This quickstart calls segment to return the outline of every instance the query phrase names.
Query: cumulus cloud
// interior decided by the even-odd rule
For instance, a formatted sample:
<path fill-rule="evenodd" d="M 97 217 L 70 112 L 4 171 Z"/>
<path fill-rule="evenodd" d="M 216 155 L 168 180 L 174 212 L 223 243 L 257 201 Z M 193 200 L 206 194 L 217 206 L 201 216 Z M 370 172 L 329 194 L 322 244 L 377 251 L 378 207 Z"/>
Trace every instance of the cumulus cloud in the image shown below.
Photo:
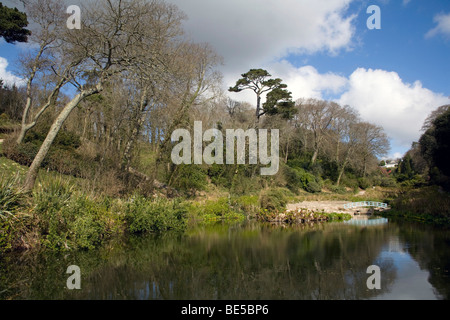
<path fill-rule="evenodd" d="M 8 62 L 6 58 L 0 57 L 0 79 L 2 79 L 5 84 L 10 85 L 17 84 L 15 85 L 19 86 L 23 85 L 23 79 L 20 78 L 14 75 L 10 72 L 7 70 L 8 64 Z"/>
<path fill-rule="evenodd" d="M 266 69 L 271 71 L 273 77 L 279 77 L 288 85 L 288 89 L 292 92 L 295 100 L 301 98 L 311 98 L 331 100 L 335 101 L 342 105 L 348 105 L 359 111 L 363 120 L 382 126 L 391 139 L 392 145 L 396 150 L 408 150 L 413 141 L 417 141 L 421 134 L 421 128 L 426 117 L 439 106 L 450 103 L 448 97 L 425 88 L 419 80 L 411 84 L 402 80 L 398 73 L 387 70 L 358 68 L 349 77 L 329 72 L 321 74 L 317 69 L 310 65 L 297 68 L 287 61 L 283 61 L 266 65 Z M 241 93 L 229 95 L 234 99 L 255 104 L 256 99 L 254 93 L 245 91 Z"/>
<path fill-rule="evenodd" d="M 355 31 L 354 21 L 357 15 L 347 13 L 349 5 L 353 0 L 329 0 L 325 7 L 321 1 L 311 0 L 286 0 L 282 1 L 270 0 L 263 1 L 253 0 L 206 1 L 202 0 L 169 0 L 187 14 L 188 20 L 185 24 L 185 28 L 195 41 L 207 42 L 213 45 L 220 54 L 224 57 L 226 70 L 224 81 L 229 85 L 242 73 L 251 68 L 258 68 L 263 65 L 281 58 L 290 53 L 303 53 L 326 52 L 330 54 L 335 54 L 341 50 L 349 50 L 352 46 L 352 41 Z"/>
<path fill-rule="evenodd" d="M 440 34 L 449 39 L 450 39 L 450 13 L 446 14 L 441 13 L 441 14 L 436 15 L 433 20 L 437 25 L 436 27 L 427 32 L 425 36 L 426 38 L 430 38 Z"/>
<path fill-rule="evenodd" d="M 342 91 L 346 86 L 348 82 L 347 78 L 330 72 L 324 74 L 320 74 L 317 69 L 312 66 L 305 66 L 298 68 L 294 67 L 288 61 L 284 60 L 277 63 L 271 64 L 270 69 L 288 85 L 290 90 L 293 94 L 293 99 L 302 98 L 329 99 L 332 96 L 334 96 Z"/>
<path fill-rule="evenodd" d="M 405 148 L 409 148 L 412 142 L 417 140 L 420 136 L 420 131 L 424 121 L 429 114 L 438 107 L 449 102 L 447 97 L 423 87 L 421 82 L 417 81 L 412 84 L 405 83 L 396 72 L 390 72 L 383 70 L 376 70 L 359 68 L 350 75 L 348 83 L 348 88 L 337 101 L 343 105 L 350 105 L 359 111 L 363 119 L 382 126 L 396 145 Z"/>

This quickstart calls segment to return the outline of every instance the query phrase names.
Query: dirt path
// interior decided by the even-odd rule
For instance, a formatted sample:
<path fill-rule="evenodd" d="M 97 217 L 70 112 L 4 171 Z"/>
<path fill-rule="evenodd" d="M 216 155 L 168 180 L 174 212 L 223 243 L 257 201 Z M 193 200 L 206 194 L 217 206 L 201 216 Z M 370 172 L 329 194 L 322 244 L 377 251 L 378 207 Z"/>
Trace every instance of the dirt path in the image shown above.
<path fill-rule="evenodd" d="M 313 211 L 323 212 L 328 213 L 347 213 L 353 215 L 359 215 L 372 214 L 376 211 L 379 211 L 383 209 L 377 208 L 377 209 L 365 207 L 366 208 L 358 207 L 359 208 L 345 209 L 343 205 L 351 201 L 304 201 L 299 203 L 289 204 L 286 206 L 287 211 L 295 211 L 301 209 L 307 209 Z"/>
<path fill-rule="evenodd" d="M 335 212 L 336 213 L 353 213 L 353 210 L 344 209 L 344 204 L 348 203 L 348 201 L 305 201 L 300 203 L 290 204 L 287 205 L 287 211 L 293 211 L 304 208 L 314 211 L 319 211 L 319 212 L 323 211 L 329 213 Z"/>

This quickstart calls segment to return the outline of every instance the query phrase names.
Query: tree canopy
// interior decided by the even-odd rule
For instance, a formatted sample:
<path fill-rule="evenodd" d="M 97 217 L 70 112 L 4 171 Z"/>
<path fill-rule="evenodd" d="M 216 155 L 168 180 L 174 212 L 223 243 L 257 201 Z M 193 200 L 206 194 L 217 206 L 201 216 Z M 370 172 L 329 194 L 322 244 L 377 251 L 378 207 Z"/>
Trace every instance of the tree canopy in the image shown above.
<path fill-rule="evenodd" d="M 4 38 L 6 42 L 10 43 L 21 42 L 28 42 L 28 37 L 31 33 L 26 27 L 28 26 L 28 22 L 26 13 L 21 12 L 16 8 L 13 9 L 5 6 L 0 2 L 0 37 Z"/>
<path fill-rule="evenodd" d="M 279 78 L 273 79 L 268 71 L 263 69 L 250 69 L 247 73 L 241 74 L 242 78 L 237 81 L 235 86 L 229 88 L 228 92 L 240 92 L 244 90 L 251 90 L 255 92 L 257 96 L 256 113 L 257 120 L 266 113 L 271 114 L 281 113 L 285 116 L 291 117 L 293 110 L 294 102 L 292 102 L 291 93 L 286 90 L 287 85 L 282 83 L 282 79 Z M 261 98 L 264 93 L 267 93 L 267 102 L 261 107 Z"/>

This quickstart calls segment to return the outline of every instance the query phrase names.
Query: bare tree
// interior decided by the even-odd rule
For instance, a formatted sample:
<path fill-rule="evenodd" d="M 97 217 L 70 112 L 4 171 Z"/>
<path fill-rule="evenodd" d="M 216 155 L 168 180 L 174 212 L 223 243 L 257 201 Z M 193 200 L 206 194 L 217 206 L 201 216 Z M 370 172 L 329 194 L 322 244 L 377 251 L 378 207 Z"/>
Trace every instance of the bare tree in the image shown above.
<path fill-rule="evenodd" d="M 359 140 L 360 142 L 358 146 L 358 161 L 360 165 L 362 172 L 364 178 L 367 174 L 368 170 L 368 166 L 371 160 L 375 162 L 373 163 L 378 163 L 377 158 L 386 155 L 390 148 L 390 144 L 387 136 L 382 127 L 366 122 L 358 123 L 360 127 L 358 131 Z"/>
<path fill-rule="evenodd" d="M 311 164 L 315 163 L 325 140 L 328 131 L 331 129 L 333 122 L 337 117 L 340 111 L 340 107 L 337 103 L 314 99 L 309 99 L 307 100 L 301 99 L 296 102 L 297 113 L 301 116 L 296 119 L 301 119 L 303 127 L 311 132 L 312 136 L 312 146 L 313 154 L 311 158 Z"/>
<path fill-rule="evenodd" d="M 77 88 L 77 93 L 63 108 L 53 123 L 27 174 L 24 188 L 29 191 L 33 188 L 39 168 L 63 124 L 70 114 L 85 98 L 102 91 L 105 83 L 116 74 L 123 73 L 143 61 L 152 62 L 159 58 L 154 56 L 153 39 L 153 32 L 151 25 L 160 11 L 160 7 L 165 5 L 157 1 L 149 2 L 134 0 L 102 0 L 84 5 L 81 26 L 81 30 L 65 30 L 60 34 L 61 40 L 60 52 L 66 61 L 80 62 L 71 70 L 69 82 Z"/>
<path fill-rule="evenodd" d="M 26 82 L 26 101 L 22 116 L 21 130 L 16 140 L 17 144 L 21 144 L 27 132 L 35 126 L 40 117 L 46 110 L 50 106 L 56 102 L 60 89 L 68 82 L 67 72 L 69 72 L 71 64 L 66 65 L 60 60 L 55 56 L 55 51 L 61 44 L 59 35 L 65 22 L 63 2 L 52 0 L 23 0 L 24 6 L 29 18 L 33 21 L 33 27 L 29 42 L 36 43 L 39 47 L 32 53 L 28 53 L 21 56 L 20 61 L 22 68 L 22 75 Z M 42 80 L 47 77 L 51 78 L 49 82 L 54 85 L 47 97 L 40 107 L 33 113 L 33 89 L 36 79 Z M 62 73 L 58 75 L 55 69 L 66 69 Z M 61 67 L 56 67 L 57 63 Z"/>

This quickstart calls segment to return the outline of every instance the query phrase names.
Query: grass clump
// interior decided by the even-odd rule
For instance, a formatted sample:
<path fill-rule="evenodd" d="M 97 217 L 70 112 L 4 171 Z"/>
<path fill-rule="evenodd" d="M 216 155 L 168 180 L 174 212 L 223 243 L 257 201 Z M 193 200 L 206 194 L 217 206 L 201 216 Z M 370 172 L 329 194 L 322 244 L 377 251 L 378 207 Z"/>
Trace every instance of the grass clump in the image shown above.
<path fill-rule="evenodd" d="M 178 200 L 169 200 L 164 198 L 152 200 L 139 195 L 135 195 L 128 200 L 125 211 L 125 218 L 127 225 L 127 229 L 130 233 L 137 234 L 174 230 L 183 231 L 186 227 L 186 221 L 187 209 L 185 205 Z"/>
<path fill-rule="evenodd" d="M 264 190 L 260 193 L 259 200 L 260 209 L 270 212 L 281 212 L 285 210 L 290 198 L 294 196 L 288 189 L 284 188 L 272 188 Z"/>
<path fill-rule="evenodd" d="M 86 250 L 93 249 L 101 244 L 119 231 L 122 225 L 121 218 L 117 211 L 113 209 L 111 201 L 107 198 L 97 198 L 91 197 L 81 192 L 76 192 L 73 186 L 59 179 L 46 183 L 38 190 L 34 192 L 33 197 L 34 208 L 33 211 L 41 244 L 44 248 L 48 248 L 58 251 L 63 250 L 79 249 Z"/>
<path fill-rule="evenodd" d="M 208 200 L 202 203 L 191 203 L 189 207 L 189 215 L 191 220 L 203 222 L 213 222 L 225 220 L 241 220 L 244 218 L 244 214 L 235 209 L 232 205 L 232 203 L 228 197 L 222 197 L 216 200 Z"/>

